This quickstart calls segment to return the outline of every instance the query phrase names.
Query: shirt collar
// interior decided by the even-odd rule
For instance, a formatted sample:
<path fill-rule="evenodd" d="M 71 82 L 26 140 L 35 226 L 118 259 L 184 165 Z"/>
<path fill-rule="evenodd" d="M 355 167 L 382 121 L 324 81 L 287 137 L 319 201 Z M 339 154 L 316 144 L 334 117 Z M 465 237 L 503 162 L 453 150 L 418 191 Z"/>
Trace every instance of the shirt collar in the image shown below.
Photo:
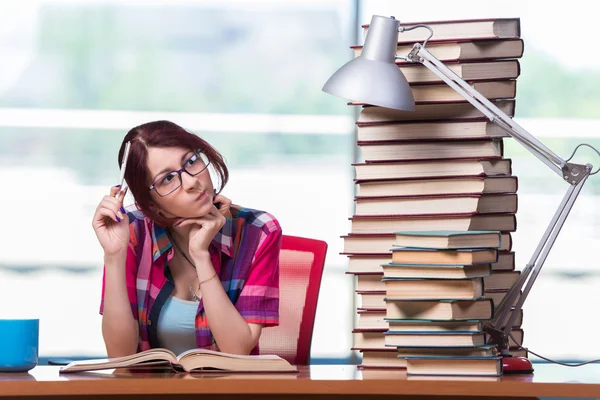
<path fill-rule="evenodd" d="M 224 253 L 230 257 L 233 257 L 233 223 L 232 218 L 228 216 L 224 225 L 211 242 L 211 246 L 222 253 Z M 153 250 L 153 262 L 154 262 L 173 247 L 165 229 L 165 228 L 151 221 L 152 227 L 151 226 Z"/>

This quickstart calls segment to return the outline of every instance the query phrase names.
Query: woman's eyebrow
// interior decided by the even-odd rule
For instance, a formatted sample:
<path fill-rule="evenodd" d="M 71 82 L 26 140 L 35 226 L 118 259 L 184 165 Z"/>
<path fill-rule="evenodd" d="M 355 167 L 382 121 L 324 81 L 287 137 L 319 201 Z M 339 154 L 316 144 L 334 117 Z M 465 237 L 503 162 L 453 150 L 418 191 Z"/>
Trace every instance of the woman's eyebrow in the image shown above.
<path fill-rule="evenodd" d="M 155 175 L 152 181 L 155 181 L 158 177 L 164 173 L 171 172 L 175 170 L 173 169 L 168 167 L 166 168 L 165 168 Z M 195 152 L 191 150 L 187 152 L 183 154 L 183 155 L 181 158 L 181 163 L 182 163 L 187 160 L 188 156 L 189 158 L 190 153 L 194 153 Z"/>

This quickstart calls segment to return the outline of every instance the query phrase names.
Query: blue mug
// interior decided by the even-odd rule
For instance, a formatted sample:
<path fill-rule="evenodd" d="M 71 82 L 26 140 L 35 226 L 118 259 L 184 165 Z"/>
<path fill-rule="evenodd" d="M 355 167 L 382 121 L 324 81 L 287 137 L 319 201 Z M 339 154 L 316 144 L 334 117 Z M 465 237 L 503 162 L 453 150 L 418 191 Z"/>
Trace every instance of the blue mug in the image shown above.
<path fill-rule="evenodd" d="M 0 372 L 25 372 L 30 370 L 36 366 L 38 362 L 39 334 L 39 319 L 0 319 Z"/>

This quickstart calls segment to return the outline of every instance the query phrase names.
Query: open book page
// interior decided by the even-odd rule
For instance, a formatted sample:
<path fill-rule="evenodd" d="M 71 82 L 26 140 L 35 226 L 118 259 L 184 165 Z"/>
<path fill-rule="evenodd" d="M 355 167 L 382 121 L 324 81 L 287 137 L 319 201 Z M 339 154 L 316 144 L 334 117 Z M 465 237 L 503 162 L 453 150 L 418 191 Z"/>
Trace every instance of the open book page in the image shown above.
<path fill-rule="evenodd" d="M 195 349 L 184 352 L 178 356 L 178 364 L 187 372 L 225 371 L 238 372 L 297 372 L 297 369 L 284 359 L 276 355 L 241 355 L 226 353 L 203 349 Z"/>
<path fill-rule="evenodd" d="M 177 356 L 177 360 L 181 361 L 184 357 L 192 355 L 204 354 L 213 356 L 218 357 L 222 357 L 234 359 L 255 360 L 281 360 L 280 356 L 274 355 L 241 355 L 222 352 L 206 349 L 192 349 L 184 352 Z"/>
<path fill-rule="evenodd" d="M 91 360 L 74 361 L 61 368 L 59 372 L 69 372 L 88 371 L 118 368 L 129 368 L 137 366 L 142 366 L 166 364 L 175 364 L 178 362 L 177 357 L 172 351 L 162 348 L 156 348 L 127 356 L 114 358 Z"/>

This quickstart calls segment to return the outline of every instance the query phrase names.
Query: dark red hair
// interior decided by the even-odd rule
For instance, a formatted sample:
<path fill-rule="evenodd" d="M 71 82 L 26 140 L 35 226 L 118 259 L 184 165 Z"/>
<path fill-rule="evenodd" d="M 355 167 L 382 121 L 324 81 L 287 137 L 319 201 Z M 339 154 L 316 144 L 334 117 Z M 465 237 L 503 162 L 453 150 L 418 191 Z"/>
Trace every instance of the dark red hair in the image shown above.
<path fill-rule="evenodd" d="M 152 183 L 150 173 L 147 164 L 148 148 L 152 147 L 165 148 L 183 148 L 201 152 L 207 157 L 220 179 L 220 187 L 215 187 L 216 193 L 220 193 L 228 181 L 229 174 L 222 155 L 205 140 L 172 122 L 163 120 L 146 123 L 133 128 L 124 137 L 118 156 L 118 162 L 120 167 L 123 158 L 125 145 L 129 140 L 131 142 L 125 176 L 126 181 L 139 209 L 148 217 L 160 225 L 167 226 L 172 223 L 171 219 L 162 216 L 153 211 L 151 207 L 153 204 L 149 187 Z"/>

